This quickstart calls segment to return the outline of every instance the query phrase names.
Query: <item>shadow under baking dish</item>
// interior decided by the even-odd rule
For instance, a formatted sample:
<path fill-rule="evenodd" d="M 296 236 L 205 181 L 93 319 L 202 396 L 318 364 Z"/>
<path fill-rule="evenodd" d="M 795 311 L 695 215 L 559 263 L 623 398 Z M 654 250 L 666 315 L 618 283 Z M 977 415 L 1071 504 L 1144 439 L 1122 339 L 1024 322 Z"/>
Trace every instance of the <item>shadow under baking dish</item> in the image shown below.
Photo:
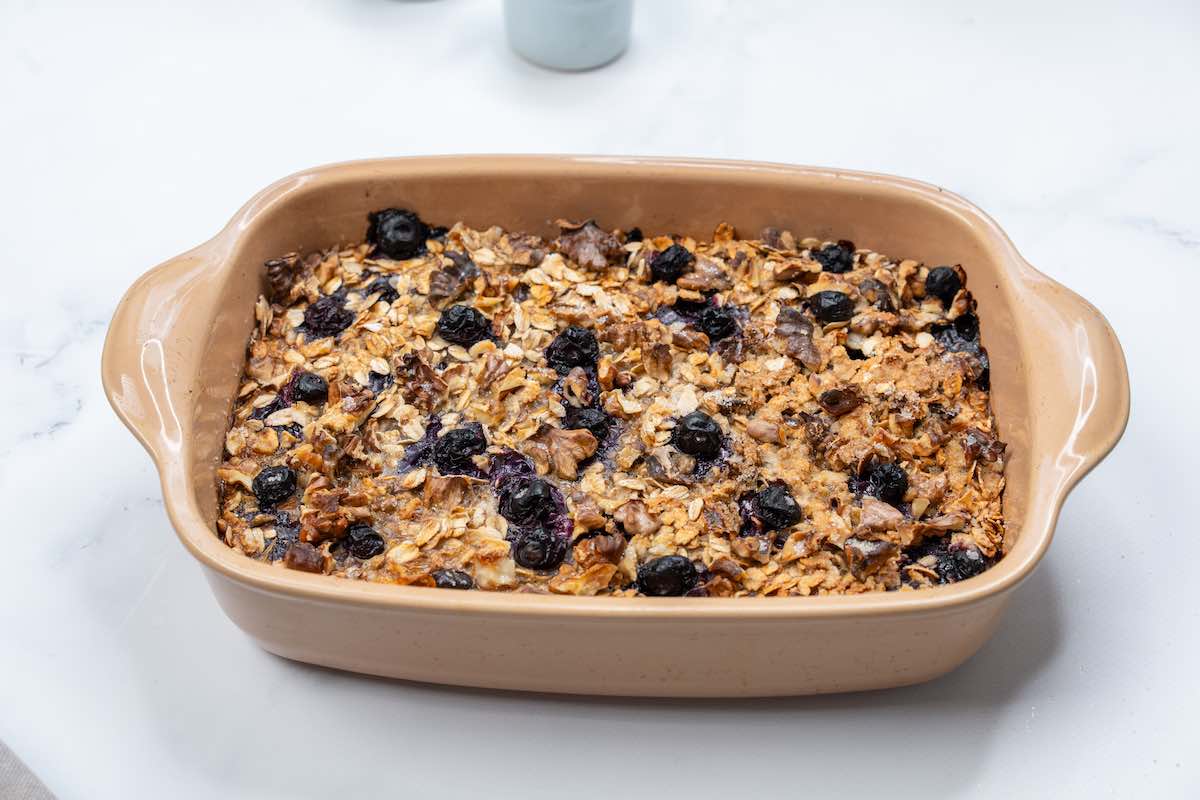
<path fill-rule="evenodd" d="M 253 198 L 215 239 L 153 270 L 134 284 L 115 313 L 104 349 L 103 380 L 114 409 L 153 456 L 162 478 L 165 505 L 179 537 L 203 566 L 218 600 L 230 618 L 270 651 L 293 659 L 384 676 L 493 688 L 625 695 L 722 696 L 801 694 L 887 687 L 918 682 L 948 671 L 974 653 L 993 631 L 1012 593 L 1045 553 L 1065 494 L 1117 443 L 1128 415 L 1128 384 L 1123 355 L 1111 329 L 1094 307 L 1027 265 L 993 221 L 962 199 L 926 184 L 871 174 L 767 164 L 656 159 L 532 156 L 392 159 L 323 167 L 282 180 Z M 962 263 L 967 268 L 991 362 L 993 403 L 1002 436 L 1010 445 L 1004 510 L 1008 526 L 1008 554 L 984 574 L 952 586 L 850 597 L 782 598 L 589 598 L 453 591 L 372 584 L 293 572 L 245 558 L 216 539 L 216 471 L 261 283 L 261 263 L 285 251 L 306 251 L 361 239 L 367 212 L 389 205 L 414 208 L 427 218 L 551 234 L 553 217 L 598 218 L 606 227 L 640 227 L 705 237 L 723 220 L 746 232 L 772 225 L 815 237 L 852 239 L 872 249 L 934 263 Z"/>

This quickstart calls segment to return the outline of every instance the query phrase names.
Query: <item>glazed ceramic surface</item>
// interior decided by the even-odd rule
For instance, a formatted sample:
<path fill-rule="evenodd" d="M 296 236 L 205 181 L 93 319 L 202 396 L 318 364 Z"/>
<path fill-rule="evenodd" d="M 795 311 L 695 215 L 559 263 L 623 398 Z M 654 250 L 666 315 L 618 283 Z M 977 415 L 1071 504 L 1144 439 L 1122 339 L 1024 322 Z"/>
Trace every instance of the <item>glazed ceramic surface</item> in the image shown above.
<path fill-rule="evenodd" d="M 414 158 L 359 162 L 320 168 L 284 179 L 255 196 L 213 240 L 150 271 L 132 286 L 113 317 L 103 355 L 103 380 L 113 408 L 151 454 L 161 476 L 165 505 L 179 538 L 205 569 L 218 600 L 230 618 L 268 650 L 290 658 L 373 674 L 471 686 L 596 694 L 683 696 L 785 695 L 886 687 L 918 682 L 948 671 L 974 653 L 991 634 L 1011 594 L 1045 554 L 1064 496 L 1120 439 L 1129 413 L 1128 379 L 1121 348 L 1098 310 L 1026 263 L 995 223 L 963 199 L 926 184 L 881 175 L 760 163 L 628 158 L 531 156 Z M 225 546 L 214 533 L 217 465 L 261 286 L 262 261 L 282 253 L 361 241 L 369 210 L 404 205 L 439 223 L 495 224 L 548 236 L 557 217 L 598 219 L 605 228 L 638 226 L 706 238 L 721 220 L 751 234 L 768 224 L 823 238 L 849 238 L 870 249 L 934 263 L 962 263 L 968 272 L 992 366 L 992 396 L 1002 438 L 1010 445 L 1005 504 L 1010 550 L 991 570 L 962 583 L 916 592 L 809 598 L 591 598 L 453 591 L 372 584 L 288 571 L 249 559 Z"/>

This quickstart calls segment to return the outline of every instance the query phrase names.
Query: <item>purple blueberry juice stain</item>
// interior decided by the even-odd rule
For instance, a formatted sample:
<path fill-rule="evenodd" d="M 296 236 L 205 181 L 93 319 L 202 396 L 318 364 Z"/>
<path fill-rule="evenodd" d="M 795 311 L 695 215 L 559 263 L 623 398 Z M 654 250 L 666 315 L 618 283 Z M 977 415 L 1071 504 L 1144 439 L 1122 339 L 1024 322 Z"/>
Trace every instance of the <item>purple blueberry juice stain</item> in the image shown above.
<path fill-rule="evenodd" d="M 402 474 L 430 462 L 432 458 L 434 445 L 442 428 L 442 423 L 440 417 L 435 415 L 430 418 L 426 426 L 425 432 L 421 439 L 407 447 L 403 456 L 397 464 L 397 474 Z"/>
<path fill-rule="evenodd" d="M 516 524 L 509 520 L 507 539 L 510 543 L 514 560 L 523 566 L 536 569 L 552 569 L 562 562 L 568 554 L 573 525 L 564 496 L 557 488 L 547 482 L 549 489 L 549 506 L 532 523 Z M 492 456 L 489 466 L 489 481 L 497 498 L 498 505 L 503 506 L 506 493 L 514 492 L 536 480 L 536 472 L 528 459 L 511 449 Z"/>

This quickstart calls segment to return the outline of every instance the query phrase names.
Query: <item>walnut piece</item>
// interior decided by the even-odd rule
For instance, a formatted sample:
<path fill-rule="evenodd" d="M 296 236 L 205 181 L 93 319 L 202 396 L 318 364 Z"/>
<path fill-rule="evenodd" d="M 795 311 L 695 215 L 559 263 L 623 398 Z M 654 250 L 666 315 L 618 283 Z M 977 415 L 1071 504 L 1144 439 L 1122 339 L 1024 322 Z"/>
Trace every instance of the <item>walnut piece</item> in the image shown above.
<path fill-rule="evenodd" d="M 641 535 L 649 535 L 658 531 L 662 525 L 661 521 L 649 514 L 645 504 L 639 500 L 632 500 L 624 504 L 614 513 L 613 517 L 623 528 L 629 534 L 634 536 Z"/>
<path fill-rule="evenodd" d="M 598 227 L 592 219 L 581 223 L 573 223 L 563 220 L 556 221 L 561 231 L 560 235 L 554 242 L 555 249 L 586 269 L 603 270 L 608 266 L 610 260 L 621 258 L 624 253 L 619 240 L 610 233 Z"/>
<path fill-rule="evenodd" d="M 567 480 L 574 480 L 577 476 L 578 463 L 595 453 L 598 443 L 593 434 L 584 429 L 565 430 L 546 426 L 534 439 L 529 454 L 539 466 L 539 472 L 547 471 L 551 468 L 557 477 Z"/>
<path fill-rule="evenodd" d="M 852 573 L 861 580 L 880 571 L 899 551 L 898 545 L 889 541 L 861 539 L 856 537 L 851 537 L 844 542 L 843 549 Z"/>

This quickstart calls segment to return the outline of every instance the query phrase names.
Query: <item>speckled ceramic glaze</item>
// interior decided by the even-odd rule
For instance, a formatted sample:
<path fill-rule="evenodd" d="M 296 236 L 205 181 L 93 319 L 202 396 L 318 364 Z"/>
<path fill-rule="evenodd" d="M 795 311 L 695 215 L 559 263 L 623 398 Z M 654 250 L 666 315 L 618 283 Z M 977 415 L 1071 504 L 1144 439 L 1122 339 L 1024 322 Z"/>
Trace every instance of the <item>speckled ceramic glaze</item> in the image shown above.
<path fill-rule="evenodd" d="M 377 160 L 319 168 L 284 179 L 255 196 L 214 239 L 152 270 L 132 285 L 113 317 L 101 365 L 106 392 L 118 415 L 150 453 L 161 475 L 165 507 L 181 541 L 201 563 L 223 610 L 266 649 L 289 658 L 378 675 L 471 686 L 589 694 L 680 696 L 789 695 L 888 687 L 928 680 L 960 664 L 987 641 L 1017 586 L 1033 571 L 1049 544 L 1065 494 L 1118 442 L 1128 418 L 1129 388 L 1123 353 L 1109 325 L 1093 306 L 1028 265 L 993 221 L 963 199 L 924 183 L 872 174 L 759 163 L 606 157 L 476 156 Z M 383 585 L 290 571 L 246 558 L 217 539 L 215 474 L 262 283 L 262 263 L 272 256 L 362 240 L 367 212 L 392 205 L 413 208 L 429 219 L 553 234 L 552 218 L 597 218 L 606 228 L 639 226 L 705 238 L 721 220 L 752 234 L 767 224 L 826 239 L 848 238 L 872 249 L 936 263 L 962 263 L 968 272 L 991 362 L 993 406 L 1009 451 L 1005 500 L 1010 552 L 987 572 L 960 583 L 931 589 L 846 597 L 682 598 L 544 596 Z"/>

